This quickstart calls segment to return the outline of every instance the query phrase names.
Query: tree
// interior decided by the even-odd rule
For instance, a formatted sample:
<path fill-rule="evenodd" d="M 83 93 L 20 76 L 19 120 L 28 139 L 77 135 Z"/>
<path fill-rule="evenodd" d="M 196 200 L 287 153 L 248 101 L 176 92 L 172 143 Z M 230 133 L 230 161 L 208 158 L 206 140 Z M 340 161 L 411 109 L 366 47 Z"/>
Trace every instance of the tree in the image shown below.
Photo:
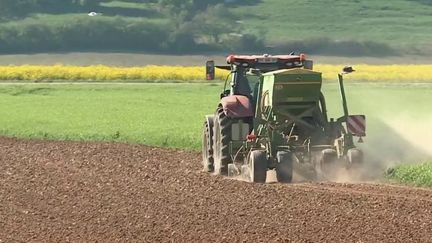
<path fill-rule="evenodd" d="M 209 6 L 211 6 L 219 4 L 222 4 L 226 1 L 224 0 L 192 0 L 192 4 L 194 11 L 206 10 Z"/>
<path fill-rule="evenodd" d="M 11 19 L 23 17 L 30 13 L 37 12 L 46 12 L 62 10 L 62 11 L 69 10 L 71 6 L 85 7 L 90 8 L 99 6 L 100 2 L 105 0 L 50 0 L 0 0 L 0 19 Z"/>
<path fill-rule="evenodd" d="M 170 18 L 170 19 L 173 23 L 177 29 L 185 22 L 190 21 L 193 16 L 192 5 L 192 0 L 159 0 L 158 3 L 159 7 L 159 11 L 163 13 Z"/>
<path fill-rule="evenodd" d="M 5 19 L 16 18 L 24 16 L 28 13 L 32 11 L 32 9 L 36 6 L 36 2 L 33 0 L 0 0 L 0 17 L 1 19 Z"/>
<path fill-rule="evenodd" d="M 100 2 L 103 2 L 100 0 L 76 0 L 74 1 L 76 5 L 87 7 L 95 7 L 99 6 Z"/>
<path fill-rule="evenodd" d="M 201 35 L 210 37 L 215 44 L 218 44 L 220 41 L 220 37 L 225 34 L 232 33 L 237 31 L 234 22 L 234 17 L 230 11 L 222 4 L 217 5 L 208 7 L 205 12 L 196 15 L 193 20 L 196 29 L 198 34 Z"/>

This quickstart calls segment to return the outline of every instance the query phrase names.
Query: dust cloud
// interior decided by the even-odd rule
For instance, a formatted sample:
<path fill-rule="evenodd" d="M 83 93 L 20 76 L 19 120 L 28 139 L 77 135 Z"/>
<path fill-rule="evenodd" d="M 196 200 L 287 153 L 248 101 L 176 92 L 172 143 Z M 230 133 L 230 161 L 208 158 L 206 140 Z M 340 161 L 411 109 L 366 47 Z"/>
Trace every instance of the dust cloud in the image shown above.
<path fill-rule="evenodd" d="M 317 178 L 312 172 L 310 168 L 306 168 L 298 163 L 294 163 L 294 168 L 293 183 L 301 183 L 313 181 L 327 181 L 341 183 L 369 183 L 380 182 L 384 177 L 387 170 L 398 165 L 422 162 L 432 158 L 432 117 L 429 119 L 417 119 L 407 116 L 400 116 L 396 117 L 388 117 L 384 119 L 371 118 L 368 124 L 368 133 L 367 137 L 363 138 L 364 143 L 356 143 L 359 149 L 364 152 L 364 163 L 356 168 L 346 169 L 343 162 L 333 168 L 331 173 L 325 175 L 321 178 Z M 277 183 L 276 175 L 274 169 L 267 172 L 267 183 Z M 239 175 L 229 179 L 249 181 L 240 175 Z"/>
<path fill-rule="evenodd" d="M 425 159 L 421 156 L 427 155 L 427 159 L 432 157 L 432 118 L 424 119 L 416 119 L 412 117 L 399 117 L 392 120 L 388 122 L 389 127 L 390 127 L 397 133 L 413 146 L 419 150 L 423 151 L 423 154 L 406 154 L 407 157 L 404 159 Z"/>
<path fill-rule="evenodd" d="M 336 172 L 334 177 L 330 178 L 331 181 L 340 182 L 348 182 L 352 183 L 359 182 L 376 181 L 383 178 L 387 170 L 402 164 L 418 163 L 432 158 L 432 118 L 424 119 L 417 119 L 413 117 L 405 116 L 401 116 L 395 117 L 388 117 L 384 119 L 377 119 L 369 124 L 370 130 L 368 137 L 364 138 L 364 143 L 359 145 L 359 148 L 363 150 L 365 158 L 363 166 L 355 170 L 349 171 L 341 169 Z"/>

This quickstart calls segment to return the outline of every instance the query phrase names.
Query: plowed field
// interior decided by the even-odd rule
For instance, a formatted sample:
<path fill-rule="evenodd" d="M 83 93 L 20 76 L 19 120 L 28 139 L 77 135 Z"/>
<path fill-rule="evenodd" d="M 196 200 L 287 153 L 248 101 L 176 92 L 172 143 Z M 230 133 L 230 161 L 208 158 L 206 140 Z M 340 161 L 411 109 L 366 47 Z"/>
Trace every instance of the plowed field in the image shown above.
<path fill-rule="evenodd" d="M 388 185 L 370 184 L 304 183 L 286 185 L 278 184 L 252 184 L 209 175 L 200 171 L 200 155 L 196 153 L 126 144 L 31 141 L 0 137 L 0 242 L 62 242 L 66 241 L 131 242 L 164 242 L 168 241 L 185 242 L 230 242 L 245 241 L 250 242 L 289 241 L 312 242 L 432 242 L 432 190 Z"/>

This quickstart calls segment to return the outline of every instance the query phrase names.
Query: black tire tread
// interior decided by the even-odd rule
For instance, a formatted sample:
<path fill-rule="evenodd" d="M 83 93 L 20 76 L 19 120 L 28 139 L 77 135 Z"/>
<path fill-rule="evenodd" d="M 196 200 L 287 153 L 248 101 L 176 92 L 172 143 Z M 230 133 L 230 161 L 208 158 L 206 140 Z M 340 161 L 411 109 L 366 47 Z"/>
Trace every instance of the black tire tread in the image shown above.
<path fill-rule="evenodd" d="M 255 151 L 251 151 L 250 158 L 248 159 L 252 160 L 249 162 L 251 167 L 254 166 L 253 171 L 253 176 L 251 173 L 252 178 L 251 179 L 252 182 L 257 183 L 264 183 L 266 182 L 267 172 L 267 167 L 268 167 L 267 163 L 266 152 L 265 151 L 257 150 L 253 150 Z"/>
<path fill-rule="evenodd" d="M 290 183 L 292 182 L 293 172 L 293 156 L 291 152 L 284 151 L 280 151 L 277 153 L 278 163 L 276 169 L 276 175 L 278 182 L 283 183 Z"/>
<path fill-rule="evenodd" d="M 214 138 L 218 137 L 216 136 L 217 130 L 217 125 L 220 129 L 220 141 L 213 141 L 213 153 L 219 153 L 220 156 L 214 156 L 215 163 L 220 163 L 219 167 L 215 166 L 215 174 L 228 175 L 228 164 L 233 162 L 232 161 L 229 149 L 229 144 L 231 140 L 231 128 L 232 120 L 228 117 L 225 114 L 222 107 L 219 107 L 216 112 L 214 128 L 213 132 Z M 216 143 L 220 142 L 220 151 L 216 151 L 217 149 Z M 220 159 L 220 162 L 215 160 Z M 219 171 L 216 171 L 217 169 L 218 167 Z"/>
<path fill-rule="evenodd" d="M 214 167 L 213 146 L 213 138 L 211 135 L 210 129 L 213 129 L 207 121 L 204 122 L 203 131 L 202 151 L 203 155 L 203 170 L 207 172 L 212 172 L 214 171 Z"/>

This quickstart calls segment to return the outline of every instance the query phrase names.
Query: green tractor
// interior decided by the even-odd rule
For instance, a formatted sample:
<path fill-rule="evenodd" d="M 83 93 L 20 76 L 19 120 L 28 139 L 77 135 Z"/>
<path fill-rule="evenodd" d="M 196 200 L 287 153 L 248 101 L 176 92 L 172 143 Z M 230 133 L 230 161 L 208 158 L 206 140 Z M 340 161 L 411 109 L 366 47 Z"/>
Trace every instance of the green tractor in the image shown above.
<path fill-rule="evenodd" d="M 328 118 L 325 98 L 321 91 L 322 83 L 322 74 L 312 70 L 313 62 L 306 59 L 304 54 L 296 54 L 271 56 L 266 54 L 257 56 L 246 56 L 232 55 L 227 58 L 228 66 L 217 66 L 231 71 L 231 83 L 227 88 L 227 80 L 215 114 L 205 116 L 202 145 L 203 165 L 205 171 L 225 176 L 241 176 L 252 182 L 265 183 L 268 170 L 275 170 L 277 179 L 280 183 L 291 183 L 293 176 L 293 169 L 297 164 L 310 169 L 316 179 L 323 178 L 337 168 L 352 168 L 361 165 L 363 158 L 363 152 L 354 145 L 354 136 L 362 138 L 365 134 L 365 115 L 349 115 L 343 84 L 343 75 L 355 71 L 350 67 L 345 67 L 339 77 L 339 81 L 344 113 L 339 119 Z"/>

